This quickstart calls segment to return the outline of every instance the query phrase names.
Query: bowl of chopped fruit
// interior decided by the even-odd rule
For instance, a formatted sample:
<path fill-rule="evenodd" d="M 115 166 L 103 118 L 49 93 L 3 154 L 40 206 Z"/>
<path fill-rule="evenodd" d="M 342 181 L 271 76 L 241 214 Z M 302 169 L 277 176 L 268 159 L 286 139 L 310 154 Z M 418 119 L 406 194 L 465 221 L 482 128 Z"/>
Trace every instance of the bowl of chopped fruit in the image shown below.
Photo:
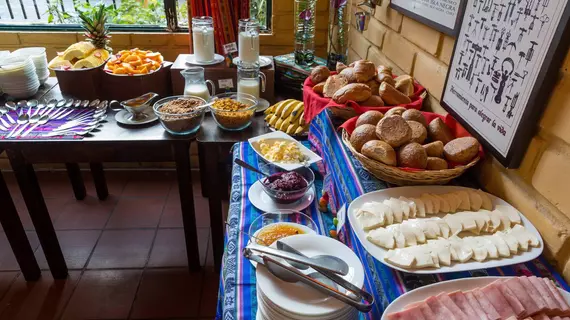
<path fill-rule="evenodd" d="M 199 97 L 189 96 L 171 96 L 159 100 L 154 104 L 153 109 L 164 129 L 169 133 L 173 135 L 189 135 L 198 131 L 203 120 L 205 112 L 207 108 L 205 100 Z"/>
<path fill-rule="evenodd" d="M 214 119 L 220 128 L 231 131 L 237 131 L 245 129 L 250 125 L 255 114 L 256 108 L 258 104 L 258 100 L 252 95 L 241 93 L 223 93 L 211 97 L 209 101 L 211 111 Z"/>
<path fill-rule="evenodd" d="M 301 167 L 290 171 L 284 170 L 270 164 L 259 164 L 259 170 L 269 176 L 262 176 L 259 180 L 265 193 L 275 202 L 281 204 L 290 204 L 302 199 L 307 192 L 312 188 L 315 178 L 314 172 L 308 167 Z"/>

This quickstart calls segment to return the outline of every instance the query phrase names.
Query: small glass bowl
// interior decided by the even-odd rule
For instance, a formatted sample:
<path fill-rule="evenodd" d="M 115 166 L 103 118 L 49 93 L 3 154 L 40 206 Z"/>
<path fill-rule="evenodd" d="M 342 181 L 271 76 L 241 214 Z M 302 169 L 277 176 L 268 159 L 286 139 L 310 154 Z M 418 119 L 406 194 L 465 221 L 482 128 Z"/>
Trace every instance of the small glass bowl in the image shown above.
<path fill-rule="evenodd" d="M 219 110 L 210 105 L 210 109 L 214 119 L 220 128 L 230 131 L 237 131 L 245 129 L 250 125 L 255 114 L 255 110 L 258 104 L 258 100 L 253 96 L 248 94 L 232 92 L 230 93 L 226 93 L 218 94 L 210 98 L 209 103 L 212 103 L 219 99 L 223 99 L 228 98 L 243 103 L 249 107 L 235 111 L 229 111 Z"/>
<path fill-rule="evenodd" d="M 169 133 L 173 135 L 189 135 L 198 131 L 204 118 L 205 112 L 207 109 L 205 100 L 199 97 L 193 96 L 186 96 L 180 95 L 178 96 L 172 96 L 161 99 L 156 102 L 153 107 L 154 112 L 158 117 L 163 128 Z M 172 114 L 159 111 L 160 109 L 165 103 L 179 99 L 187 99 L 189 98 L 200 100 L 204 106 L 201 106 L 190 112 L 177 114 Z"/>
<path fill-rule="evenodd" d="M 305 179 L 307 183 L 306 187 L 298 190 L 290 191 L 281 191 L 272 189 L 267 186 L 265 182 L 266 177 L 261 176 L 259 180 L 265 193 L 275 202 L 281 204 L 288 204 L 293 203 L 303 198 L 306 193 L 313 187 L 315 176 L 314 172 L 308 167 L 300 167 L 300 168 L 293 170 L 301 175 Z M 286 172 L 288 171 L 270 164 L 261 164 L 260 162 L 259 167 L 260 171 L 269 175 Z"/>
<path fill-rule="evenodd" d="M 306 234 L 318 234 L 318 228 L 315 222 L 307 215 L 297 211 L 289 210 L 282 210 L 284 211 L 271 212 L 265 213 L 253 220 L 247 233 L 256 237 L 262 229 L 278 224 L 286 224 L 294 226 L 301 230 Z M 250 239 L 250 241 L 257 243 L 256 239 Z"/>

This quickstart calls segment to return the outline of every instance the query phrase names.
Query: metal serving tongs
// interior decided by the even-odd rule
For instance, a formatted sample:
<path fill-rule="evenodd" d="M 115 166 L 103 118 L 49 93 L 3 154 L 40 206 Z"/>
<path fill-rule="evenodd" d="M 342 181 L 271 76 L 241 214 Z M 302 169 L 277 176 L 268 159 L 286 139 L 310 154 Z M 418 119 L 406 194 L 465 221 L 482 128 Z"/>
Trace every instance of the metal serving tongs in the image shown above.
<path fill-rule="evenodd" d="M 366 313 L 371 310 L 375 300 L 371 294 L 357 287 L 345 280 L 329 272 L 316 269 L 318 273 L 323 275 L 333 281 L 333 283 L 342 287 L 348 291 L 347 295 L 335 289 L 332 285 L 328 285 L 312 277 L 307 276 L 299 270 L 274 259 L 267 255 L 257 255 L 252 252 L 251 248 L 244 248 L 243 251 L 244 256 L 249 259 L 265 266 L 269 272 L 281 280 L 292 283 L 301 282 L 319 291 L 353 307 L 359 311 Z M 366 303 L 361 302 L 363 298 Z"/>

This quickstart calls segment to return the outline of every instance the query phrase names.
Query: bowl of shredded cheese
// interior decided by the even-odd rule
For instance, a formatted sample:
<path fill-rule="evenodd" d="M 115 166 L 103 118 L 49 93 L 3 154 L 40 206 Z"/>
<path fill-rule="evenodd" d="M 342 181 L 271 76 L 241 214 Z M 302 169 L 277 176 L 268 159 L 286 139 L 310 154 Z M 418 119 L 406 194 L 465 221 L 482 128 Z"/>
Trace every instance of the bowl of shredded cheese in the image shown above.
<path fill-rule="evenodd" d="M 300 200 L 313 185 L 315 178 L 314 172 L 308 167 L 302 167 L 290 171 L 284 170 L 270 164 L 259 164 L 260 171 L 270 176 L 268 177 L 260 175 L 259 180 L 266 194 L 275 202 L 281 204 L 290 204 Z"/>
<path fill-rule="evenodd" d="M 288 140 L 284 139 L 263 139 L 258 141 L 259 151 L 265 159 L 272 162 L 289 163 L 301 163 L 305 162 L 309 159 L 300 149 L 297 141 Z"/>

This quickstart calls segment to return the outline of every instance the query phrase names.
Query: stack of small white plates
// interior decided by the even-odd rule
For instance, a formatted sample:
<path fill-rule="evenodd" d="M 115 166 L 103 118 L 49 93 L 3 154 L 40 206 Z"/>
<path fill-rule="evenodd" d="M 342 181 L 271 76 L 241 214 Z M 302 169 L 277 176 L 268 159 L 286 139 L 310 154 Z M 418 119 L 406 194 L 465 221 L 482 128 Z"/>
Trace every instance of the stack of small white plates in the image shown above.
<path fill-rule="evenodd" d="M 319 292 L 313 288 L 301 283 L 291 283 L 283 281 L 271 274 L 264 266 L 258 265 L 256 269 L 258 310 L 257 320 L 277 320 L 294 319 L 327 320 L 332 319 L 347 320 L 358 319 L 359 313 L 356 309 L 332 297 Z M 328 237 L 309 234 L 303 234 L 283 238 L 282 241 L 296 249 L 305 255 L 310 257 L 318 255 L 332 255 L 340 258 L 349 265 L 349 272 L 344 279 L 359 287 L 364 285 L 364 272 L 361 262 L 351 249 L 340 242 Z M 316 271 L 309 269 L 301 272 L 308 274 Z M 340 286 L 339 291 L 345 291 Z"/>
<path fill-rule="evenodd" d="M 10 54 L 10 56 L 15 57 L 13 56 L 29 57 L 31 58 L 36 68 L 36 73 L 41 84 L 42 84 L 48 79 L 49 75 L 48 62 L 47 60 L 46 49 L 42 47 L 28 47 L 26 48 L 22 48 L 15 51 Z"/>
<path fill-rule="evenodd" d="M 30 57 L 12 56 L 0 60 L 0 87 L 4 93 L 18 99 L 27 98 L 36 94 L 39 88 L 40 84 L 33 61 Z"/>

